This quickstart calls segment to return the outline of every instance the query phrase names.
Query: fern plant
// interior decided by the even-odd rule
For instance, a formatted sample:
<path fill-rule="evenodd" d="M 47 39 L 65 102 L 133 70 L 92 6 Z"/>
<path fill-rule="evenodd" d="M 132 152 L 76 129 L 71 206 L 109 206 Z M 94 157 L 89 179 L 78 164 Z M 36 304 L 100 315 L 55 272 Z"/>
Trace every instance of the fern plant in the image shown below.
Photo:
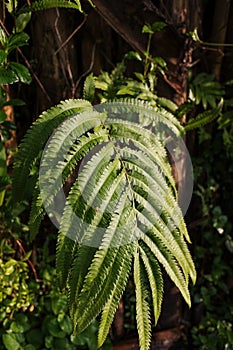
<path fill-rule="evenodd" d="M 23 14 L 32 12 L 45 10 L 53 8 L 66 8 L 75 9 L 79 11 L 79 12 L 83 12 L 82 7 L 80 0 L 71 0 L 73 1 L 67 0 L 37 0 L 39 1 L 35 1 L 29 6 L 25 7 L 19 10 L 18 14 Z M 94 6 L 91 0 L 87 0 L 90 5 Z"/>
<path fill-rule="evenodd" d="M 30 217 L 30 225 L 33 238 L 38 232 L 40 223 L 47 211 L 53 222 L 59 223 L 56 259 L 58 283 L 62 291 L 67 291 L 70 312 L 75 333 L 81 333 L 101 313 L 97 346 L 102 345 L 107 335 L 120 299 L 126 286 L 129 276 L 133 270 L 136 298 L 136 317 L 141 349 L 149 349 L 152 323 L 156 324 L 160 314 L 163 295 L 162 267 L 180 290 L 186 302 L 190 305 L 189 278 L 195 283 L 196 271 L 186 241 L 190 242 L 180 207 L 177 202 L 177 192 L 163 139 L 165 133 L 177 138 L 182 132 L 182 127 L 172 114 L 164 110 L 152 107 L 148 103 L 136 100 L 118 101 L 98 105 L 94 108 L 87 100 L 67 100 L 43 113 L 28 131 L 20 146 L 15 162 L 13 177 L 14 200 L 19 201 L 24 199 L 28 180 L 33 176 L 35 184 Z M 40 171 L 35 172 L 35 167 L 41 159 Z M 64 195 L 67 184 L 72 188 Z"/>

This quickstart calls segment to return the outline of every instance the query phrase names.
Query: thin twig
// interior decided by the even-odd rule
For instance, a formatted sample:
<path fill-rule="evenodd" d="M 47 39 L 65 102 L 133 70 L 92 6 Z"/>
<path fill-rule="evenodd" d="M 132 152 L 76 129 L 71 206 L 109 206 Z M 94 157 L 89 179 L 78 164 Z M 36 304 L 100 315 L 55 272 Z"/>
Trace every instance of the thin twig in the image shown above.
<path fill-rule="evenodd" d="M 89 68 L 82 74 L 81 75 L 77 81 L 75 85 L 74 90 L 72 92 L 72 96 L 74 97 L 80 82 L 83 77 L 84 77 L 91 72 L 94 64 L 95 53 L 96 47 L 96 43 L 95 43 L 92 50 L 91 60 Z"/>
<path fill-rule="evenodd" d="M 36 282 L 43 282 L 43 280 L 38 279 L 37 273 L 35 268 L 33 264 L 30 260 L 31 259 L 27 259 L 27 261 L 32 270 Z M 16 242 L 20 248 L 24 255 L 26 253 L 24 248 L 23 248 L 22 244 L 18 238 L 16 241 Z"/>
<path fill-rule="evenodd" d="M 58 52 L 66 45 L 67 45 L 67 44 L 72 38 L 81 28 L 85 23 L 87 19 L 87 17 L 85 17 L 83 21 L 81 23 L 69 36 L 62 44 L 55 52 L 55 54 L 56 56 Z"/>
<path fill-rule="evenodd" d="M 69 86 L 69 80 L 68 80 L 65 68 L 69 63 L 69 61 L 66 56 L 66 52 L 67 51 L 63 50 L 64 55 L 61 55 L 61 58 L 63 62 L 63 64 L 60 64 L 61 69 L 65 80 L 66 80 L 66 85 Z M 60 12 L 58 8 L 56 10 L 57 17 L 56 15 L 55 26 L 54 24 L 56 34 L 58 39 L 58 44 L 60 45 L 62 44 L 62 40 L 60 32 L 58 26 L 58 24 L 60 16 Z M 74 84 L 72 76 L 72 72 L 70 78 L 72 87 Z"/>

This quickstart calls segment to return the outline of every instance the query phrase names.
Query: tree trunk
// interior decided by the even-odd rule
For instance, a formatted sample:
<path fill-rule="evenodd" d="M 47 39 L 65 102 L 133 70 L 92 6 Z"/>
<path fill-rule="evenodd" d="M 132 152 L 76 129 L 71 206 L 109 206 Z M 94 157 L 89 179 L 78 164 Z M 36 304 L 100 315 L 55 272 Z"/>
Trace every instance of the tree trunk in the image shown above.
<path fill-rule="evenodd" d="M 220 45 L 225 43 L 228 25 L 228 21 L 230 8 L 230 4 L 231 4 L 230 0 L 216 0 L 215 3 L 213 20 L 212 27 L 212 33 L 210 41 L 214 43 L 221 44 L 217 47 L 210 53 L 209 61 L 211 66 L 211 72 L 215 75 L 218 80 L 220 80 L 222 63 L 224 55 L 224 46 Z"/>
<path fill-rule="evenodd" d="M 78 59 L 78 55 L 79 49 L 76 44 L 74 33 L 81 24 L 80 15 L 73 11 L 65 9 L 52 9 L 33 14 L 33 18 L 31 22 L 32 26 L 32 34 L 31 34 L 33 46 L 32 51 L 32 59 L 35 61 L 36 73 L 39 78 L 44 89 L 38 87 L 34 98 L 36 102 L 35 113 L 37 115 L 58 102 L 63 99 L 74 97 L 76 92 L 75 89 L 79 74 Z"/>

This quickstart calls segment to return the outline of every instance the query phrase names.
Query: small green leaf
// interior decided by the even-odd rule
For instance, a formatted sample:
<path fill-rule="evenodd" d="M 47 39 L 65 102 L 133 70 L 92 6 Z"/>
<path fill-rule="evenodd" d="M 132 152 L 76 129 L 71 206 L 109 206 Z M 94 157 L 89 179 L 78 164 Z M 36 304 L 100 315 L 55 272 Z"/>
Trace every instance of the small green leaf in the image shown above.
<path fill-rule="evenodd" d="M 77 9 L 81 12 L 83 12 L 81 5 L 80 0 L 74 0 L 77 5 Z"/>
<path fill-rule="evenodd" d="M 0 124 L 1 124 L 5 121 L 7 117 L 6 113 L 1 110 L 0 111 Z"/>
<path fill-rule="evenodd" d="M 18 1 L 16 0 L 7 0 L 6 3 L 6 7 L 10 14 L 11 13 L 13 16 L 14 14 L 14 13 L 18 5 Z"/>
<path fill-rule="evenodd" d="M 161 97 L 160 96 L 157 100 L 157 103 L 161 106 L 169 110 L 174 113 L 177 111 L 178 107 L 176 104 L 169 99 Z"/>
<path fill-rule="evenodd" d="M 6 62 L 7 56 L 7 54 L 4 50 L 0 49 L 0 64 L 2 64 L 5 60 Z"/>
<path fill-rule="evenodd" d="M 10 52 L 15 49 L 19 47 L 27 45 L 29 43 L 27 43 L 30 37 L 29 36 L 29 35 L 24 32 L 22 32 L 20 33 L 12 34 L 9 36 L 7 46 L 8 52 Z"/>
<path fill-rule="evenodd" d="M 4 31 L 0 25 L 0 42 L 2 45 L 4 49 L 5 47 L 5 46 L 7 42 L 7 36 L 5 32 Z"/>
<path fill-rule="evenodd" d="M 57 315 L 61 312 L 66 310 L 67 303 L 67 299 L 66 295 L 57 295 L 52 298 L 52 302 L 51 303 L 52 309 L 55 315 Z"/>
<path fill-rule="evenodd" d="M 151 27 L 153 31 L 154 32 L 159 31 L 163 29 L 167 26 L 166 23 L 162 22 L 158 22 L 160 21 L 153 23 Z"/>
<path fill-rule="evenodd" d="M 24 106 L 25 104 L 25 102 L 23 100 L 19 99 L 12 99 L 8 101 L 5 101 L 1 106 L 1 107 L 8 106 Z"/>
<path fill-rule="evenodd" d="M 135 51 L 130 51 L 126 53 L 124 57 L 126 59 L 131 59 L 129 60 L 134 59 L 140 61 L 142 61 L 142 59 L 139 53 Z"/>
<path fill-rule="evenodd" d="M 142 73 L 136 72 L 134 74 L 140 81 L 144 83 L 145 82 L 145 78 Z"/>
<path fill-rule="evenodd" d="M 30 21 L 31 19 L 31 12 L 27 12 L 29 13 L 23 13 L 19 15 L 16 19 L 16 31 L 17 33 L 22 32 Z"/>
<path fill-rule="evenodd" d="M 6 190 L 4 189 L 2 190 L 0 190 L 0 208 L 2 206 L 4 201 Z"/>
<path fill-rule="evenodd" d="M 12 321 L 10 328 L 13 332 L 18 333 L 22 333 L 24 332 L 24 328 L 22 324 L 21 326 L 21 324 L 14 321 L 13 323 Z"/>
<path fill-rule="evenodd" d="M 19 63 L 14 62 L 10 62 L 9 65 L 10 69 L 15 73 L 18 78 L 18 81 L 21 81 L 23 83 L 30 84 L 31 82 L 31 76 L 29 72 L 28 68 L 23 65 Z"/>
<path fill-rule="evenodd" d="M 151 25 L 152 24 L 146 24 L 143 26 L 142 33 L 154 34 L 157 31 L 162 30 L 165 26 L 166 28 L 166 24 L 163 22 L 156 22 Z"/>
<path fill-rule="evenodd" d="M 20 344 L 15 338 L 13 334 L 3 334 L 2 337 L 3 343 L 5 346 L 7 350 L 16 350 L 20 349 Z"/>
<path fill-rule="evenodd" d="M 27 252 L 23 257 L 23 260 L 21 261 L 27 261 L 30 257 L 32 253 L 32 251 Z"/>
<path fill-rule="evenodd" d="M 94 98 L 95 90 L 95 81 L 93 77 L 93 73 L 89 74 L 91 75 L 88 75 L 86 79 L 85 79 L 83 91 L 83 97 L 87 100 L 91 102 L 93 102 Z"/>
<path fill-rule="evenodd" d="M 18 78 L 17 74 L 11 70 L 0 67 L 0 85 L 12 84 L 13 83 L 18 82 L 19 79 Z"/>
<path fill-rule="evenodd" d="M 41 335 L 42 333 L 40 328 L 34 328 L 26 333 L 26 336 L 27 342 L 33 346 L 35 346 L 38 350 L 38 348 L 42 348 L 43 340 L 43 339 Z"/>
<path fill-rule="evenodd" d="M 5 149 L 2 142 L 0 142 L 0 176 L 3 177 L 7 175 L 6 158 L 6 154 Z"/>
<path fill-rule="evenodd" d="M 198 114 L 196 118 L 193 118 L 188 121 L 185 126 L 185 130 L 187 131 L 192 130 L 197 128 L 202 127 L 207 124 L 211 122 L 216 118 L 220 116 L 222 107 L 222 103 L 221 100 L 219 104 L 216 108 L 209 110 L 208 110 L 202 113 Z"/>
<path fill-rule="evenodd" d="M 72 332 L 73 327 L 71 319 L 66 315 L 65 315 L 63 319 L 59 322 L 62 332 L 63 331 L 67 334 L 71 334 Z"/>
<path fill-rule="evenodd" d="M 142 29 L 142 33 L 153 34 L 154 32 L 151 27 L 150 25 L 144 25 Z"/>
<path fill-rule="evenodd" d="M 167 63 L 166 62 L 163 58 L 159 57 L 155 57 L 154 59 L 153 57 L 153 62 L 157 65 L 161 66 L 161 67 L 165 68 L 167 67 Z"/>
<path fill-rule="evenodd" d="M 25 350 L 36 350 L 36 347 L 31 344 L 29 344 L 25 346 L 24 349 Z"/>
<path fill-rule="evenodd" d="M 47 327 L 49 328 L 47 328 L 50 334 L 55 337 L 59 338 L 63 338 L 67 335 L 66 334 L 64 331 L 63 332 L 59 326 L 58 322 L 57 322 L 56 318 L 52 318 L 50 321 L 49 323 L 48 321 Z"/>

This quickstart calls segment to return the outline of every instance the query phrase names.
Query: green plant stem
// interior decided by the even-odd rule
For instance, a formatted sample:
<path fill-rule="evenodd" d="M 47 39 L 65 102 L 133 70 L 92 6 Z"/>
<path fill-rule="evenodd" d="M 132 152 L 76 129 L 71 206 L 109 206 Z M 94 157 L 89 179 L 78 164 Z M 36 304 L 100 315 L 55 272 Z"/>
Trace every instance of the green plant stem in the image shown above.
<path fill-rule="evenodd" d="M 144 77 L 146 77 L 148 70 L 149 58 L 150 52 L 150 48 L 151 44 L 152 34 L 149 34 L 149 35 L 146 51 L 145 58 L 144 73 Z"/>

